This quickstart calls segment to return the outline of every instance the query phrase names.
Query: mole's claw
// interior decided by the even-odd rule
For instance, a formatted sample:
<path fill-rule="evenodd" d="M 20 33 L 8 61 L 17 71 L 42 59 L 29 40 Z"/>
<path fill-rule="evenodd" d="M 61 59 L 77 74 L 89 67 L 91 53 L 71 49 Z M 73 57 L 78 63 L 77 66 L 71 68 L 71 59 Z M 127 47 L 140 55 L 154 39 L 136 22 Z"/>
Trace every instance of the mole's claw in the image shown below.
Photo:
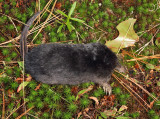
<path fill-rule="evenodd" d="M 112 90 L 111 86 L 107 83 L 104 83 L 103 86 L 103 88 L 106 93 L 106 94 L 111 95 L 112 91 Z"/>

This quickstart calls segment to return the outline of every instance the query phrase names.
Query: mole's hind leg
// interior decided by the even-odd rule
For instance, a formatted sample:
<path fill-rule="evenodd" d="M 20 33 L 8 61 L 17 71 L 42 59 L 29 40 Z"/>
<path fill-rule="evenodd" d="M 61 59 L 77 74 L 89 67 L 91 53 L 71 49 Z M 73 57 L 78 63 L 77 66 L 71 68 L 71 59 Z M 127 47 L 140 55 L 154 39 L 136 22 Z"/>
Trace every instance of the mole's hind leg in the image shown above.
<path fill-rule="evenodd" d="M 107 94 L 111 95 L 110 94 L 112 93 L 112 89 L 110 85 L 111 84 L 108 84 L 109 79 L 110 81 L 111 76 L 108 76 L 108 77 L 101 79 L 97 79 L 99 80 L 95 82 L 102 86 L 104 90 L 106 93 Z"/>
<path fill-rule="evenodd" d="M 107 82 L 102 84 L 103 88 L 106 93 L 107 94 L 111 95 L 112 91 L 112 89 L 110 85 L 111 84 L 108 84 Z"/>

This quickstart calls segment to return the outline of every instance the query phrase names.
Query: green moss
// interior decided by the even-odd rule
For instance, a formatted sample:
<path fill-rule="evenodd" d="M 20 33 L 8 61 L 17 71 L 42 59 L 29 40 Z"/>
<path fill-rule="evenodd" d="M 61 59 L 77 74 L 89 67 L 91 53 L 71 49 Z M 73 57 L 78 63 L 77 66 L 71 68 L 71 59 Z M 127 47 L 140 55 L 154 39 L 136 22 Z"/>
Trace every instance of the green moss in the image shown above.
<path fill-rule="evenodd" d="M 50 97 L 54 95 L 54 93 L 50 88 L 48 91 L 47 89 L 46 95 Z M 56 94 L 55 93 L 55 95 L 56 95 Z"/>
<path fill-rule="evenodd" d="M 57 93 L 53 95 L 53 99 L 56 103 L 57 102 L 61 100 L 60 94 Z"/>
<path fill-rule="evenodd" d="M 68 105 L 68 110 L 71 112 L 76 112 L 78 107 L 77 106 L 76 104 L 72 103 Z"/>
<path fill-rule="evenodd" d="M 129 112 L 125 112 L 124 116 L 127 117 L 129 117 Z"/>
<path fill-rule="evenodd" d="M 130 8 L 129 6 L 128 12 L 131 13 L 134 11 L 134 7 L 132 5 Z"/>
<path fill-rule="evenodd" d="M 148 115 L 151 117 L 154 117 L 152 116 L 156 115 L 155 111 L 152 109 L 148 111 Z"/>
<path fill-rule="evenodd" d="M 43 96 L 45 93 L 45 91 L 41 89 L 39 90 L 38 91 L 38 95 Z"/>
<path fill-rule="evenodd" d="M 7 67 L 6 72 L 8 75 L 12 75 L 13 71 L 12 69 L 8 69 Z"/>
<path fill-rule="evenodd" d="M 125 100 L 121 100 L 120 103 L 120 105 L 126 105 L 127 103 L 127 101 Z"/>
<path fill-rule="evenodd" d="M 35 89 L 37 85 L 35 81 L 30 81 L 29 86 L 28 84 L 29 88 L 34 89 Z"/>
<path fill-rule="evenodd" d="M 77 36 L 75 32 L 72 32 L 70 36 L 71 39 L 76 39 L 77 37 Z"/>
<path fill-rule="evenodd" d="M 40 102 L 41 100 L 41 98 L 40 97 L 36 97 L 35 100 L 36 102 Z"/>
<path fill-rule="evenodd" d="M 44 99 L 44 103 L 45 102 L 49 104 L 51 101 L 50 97 L 45 97 Z"/>
<path fill-rule="evenodd" d="M 91 11 L 95 10 L 94 9 L 94 6 L 92 4 L 87 8 Z"/>
<path fill-rule="evenodd" d="M 4 37 L 0 37 L 0 42 L 4 42 L 5 40 L 5 38 Z"/>
<path fill-rule="evenodd" d="M 88 25 L 92 27 L 94 26 L 94 21 L 89 21 Z"/>
<path fill-rule="evenodd" d="M 57 42 L 59 40 L 55 37 L 52 37 L 50 40 L 50 42 Z"/>
<path fill-rule="evenodd" d="M 67 88 L 64 88 L 64 91 L 65 95 L 70 95 L 71 93 L 71 89 L 69 87 L 65 87 Z"/>
<path fill-rule="evenodd" d="M 81 98 L 80 101 L 80 105 L 82 108 L 86 108 L 90 103 L 90 100 L 86 98 Z"/>
<path fill-rule="evenodd" d="M 12 59 L 13 58 L 17 57 L 17 54 L 14 50 L 11 54 Z"/>
<path fill-rule="evenodd" d="M 108 27 L 108 23 L 109 22 L 105 21 L 103 22 L 102 23 L 103 28 L 104 27 Z"/>
<path fill-rule="evenodd" d="M 43 42 L 41 40 L 37 40 L 36 39 L 35 44 L 41 44 Z"/>
<path fill-rule="evenodd" d="M 120 100 L 125 100 L 126 98 L 124 94 L 122 94 L 119 96 Z"/>
<path fill-rule="evenodd" d="M 48 112 L 44 112 L 42 116 L 46 119 L 48 119 L 50 115 Z"/>
<path fill-rule="evenodd" d="M 38 95 L 37 91 L 33 90 L 31 90 L 31 95 L 33 96 L 37 96 Z"/>
<path fill-rule="evenodd" d="M 97 14 L 93 16 L 95 17 L 94 18 L 96 21 L 99 20 L 99 15 Z"/>
<path fill-rule="evenodd" d="M 3 6 L 3 7 L 6 11 L 9 7 L 9 5 L 5 3 Z"/>
<path fill-rule="evenodd" d="M 9 30 L 13 30 L 14 29 L 14 25 L 12 24 L 10 24 L 7 26 Z"/>
<path fill-rule="evenodd" d="M 5 56 L 9 54 L 9 50 L 7 48 L 3 48 L 2 50 L 2 54 Z"/>
<path fill-rule="evenodd" d="M 10 82 L 10 78 L 8 77 L 2 77 L 3 82 L 6 83 Z"/>
<path fill-rule="evenodd" d="M 83 12 L 84 14 L 85 10 L 84 8 L 79 8 L 78 11 L 80 14 L 80 15 L 84 15 Z"/>
<path fill-rule="evenodd" d="M 15 104 L 12 102 L 9 104 L 8 105 L 8 109 L 12 110 Z"/>
<path fill-rule="evenodd" d="M 159 119 L 160 117 L 159 115 L 155 115 L 150 119 Z"/>
<path fill-rule="evenodd" d="M 6 16 L 2 16 L 1 18 L 0 16 L 0 22 L 2 25 L 5 21 L 6 23 L 8 19 Z"/>
<path fill-rule="evenodd" d="M 102 2 L 102 6 L 103 4 L 106 9 L 107 7 L 110 8 L 114 8 L 114 6 L 111 0 L 103 0 Z"/>
<path fill-rule="evenodd" d="M 66 99 L 70 102 L 76 101 L 75 100 L 75 96 L 73 95 L 66 95 Z"/>
<path fill-rule="evenodd" d="M 144 9 L 142 6 L 138 6 L 136 10 L 137 10 L 138 13 L 142 13 Z"/>
<path fill-rule="evenodd" d="M 42 89 L 48 90 L 49 86 L 48 84 L 43 84 L 41 85 Z"/>
<path fill-rule="evenodd" d="M 32 95 L 29 95 L 28 98 L 30 101 L 34 101 L 35 99 L 36 98 Z"/>
<path fill-rule="evenodd" d="M 17 82 L 12 82 L 11 84 L 11 88 L 15 90 L 16 89 L 17 89 L 19 85 L 18 84 Z"/>
<path fill-rule="evenodd" d="M 43 102 L 41 101 L 35 103 L 37 104 L 35 105 L 38 109 L 42 109 L 44 106 Z"/>
<path fill-rule="evenodd" d="M 72 118 L 72 114 L 69 112 L 64 112 L 63 115 L 62 119 L 71 119 Z"/>
<path fill-rule="evenodd" d="M 23 13 L 21 17 L 22 22 L 26 23 L 27 19 L 27 14 Z"/>
<path fill-rule="evenodd" d="M 12 114 L 15 119 L 18 115 L 18 114 L 19 113 L 15 112 Z"/>
<path fill-rule="evenodd" d="M 60 119 L 62 115 L 62 111 L 60 110 L 55 110 L 54 113 L 54 117 L 58 118 L 59 119 Z"/>
<path fill-rule="evenodd" d="M 34 106 L 34 103 L 33 102 L 29 102 L 27 105 L 28 108 L 30 108 Z"/>
<path fill-rule="evenodd" d="M 136 113 L 132 113 L 131 116 L 131 117 L 136 118 L 140 117 L 139 116 L 139 112 L 134 112 Z"/>
<path fill-rule="evenodd" d="M 113 93 L 117 95 L 121 94 L 121 89 L 119 87 L 115 87 L 113 90 Z"/>
<path fill-rule="evenodd" d="M 83 83 L 81 84 L 82 88 L 86 88 L 90 86 L 92 84 L 89 82 L 85 83 Z"/>
<path fill-rule="evenodd" d="M 156 101 L 154 104 L 154 106 L 156 109 L 160 109 L 160 101 Z"/>
<path fill-rule="evenodd" d="M 17 3 L 16 2 L 15 0 L 12 0 L 11 3 L 13 7 L 15 7 Z"/>
<path fill-rule="evenodd" d="M 98 90 L 96 90 L 93 92 L 93 96 L 96 97 L 102 96 L 101 95 Z"/>
<path fill-rule="evenodd" d="M 27 14 L 30 18 L 34 13 L 34 11 L 32 7 L 28 7 L 27 10 Z"/>

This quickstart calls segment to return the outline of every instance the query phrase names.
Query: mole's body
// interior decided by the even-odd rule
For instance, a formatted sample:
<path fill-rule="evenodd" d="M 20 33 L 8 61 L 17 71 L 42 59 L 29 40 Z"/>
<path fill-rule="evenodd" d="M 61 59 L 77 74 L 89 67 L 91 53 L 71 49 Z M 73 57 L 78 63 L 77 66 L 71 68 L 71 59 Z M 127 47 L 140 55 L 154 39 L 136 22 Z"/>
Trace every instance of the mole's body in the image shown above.
<path fill-rule="evenodd" d="M 33 78 L 34 79 L 43 83 L 52 84 L 68 84 L 73 85 L 82 83 L 87 82 L 94 82 L 99 84 L 103 87 L 105 91 L 111 93 L 111 88 L 109 84 L 107 82 L 109 81 L 111 74 L 113 70 L 117 65 L 118 63 L 116 55 L 109 49 L 106 46 L 99 43 L 79 44 L 59 44 L 61 43 L 47 44 L 39 45 L 38 47 L 34 47 L 31 51 L 27 53 L 26 50 L 26 42 L 23 42 L 27 39 L 26 38 L 28 32 L 29 26 L 25 26 L 25 27 L 22 33 L 21 42 L 21 52 L 23 56 L 24 54 L 25 66 L 26 72 L 30 74 Z M 33 17 L 37 17 L 35 15 L 28 21 L 33 22 Z"/>

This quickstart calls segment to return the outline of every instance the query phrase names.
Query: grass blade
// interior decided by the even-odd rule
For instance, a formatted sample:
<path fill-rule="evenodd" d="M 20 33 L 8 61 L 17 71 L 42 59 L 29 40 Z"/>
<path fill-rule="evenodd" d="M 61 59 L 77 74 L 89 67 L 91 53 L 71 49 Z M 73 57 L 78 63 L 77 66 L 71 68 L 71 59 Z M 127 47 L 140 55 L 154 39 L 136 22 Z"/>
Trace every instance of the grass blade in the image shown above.
<path fill-rule="evenodd" d="M 76 2 L 75 1 L 71 8 L 69 12 L 68 17 L 70 18 L 76 6 Z"/>

